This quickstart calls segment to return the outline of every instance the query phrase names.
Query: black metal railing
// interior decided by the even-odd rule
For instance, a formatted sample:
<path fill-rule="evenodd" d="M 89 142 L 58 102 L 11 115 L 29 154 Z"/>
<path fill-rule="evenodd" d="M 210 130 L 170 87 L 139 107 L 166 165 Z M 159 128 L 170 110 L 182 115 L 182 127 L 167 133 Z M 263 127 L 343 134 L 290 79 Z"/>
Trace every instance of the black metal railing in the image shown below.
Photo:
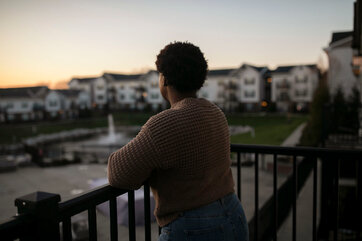
<path fill-rule="evenodd" d="M 277 232 L 283 221 L 287 216 L 291 206 L 292 212 L 292 235 L 291 240 L 296 240 L 297 230 L 297 196 L 309 174 L 313 169 L 313 203 L 311 224 L 313 228 L 311 235 L 314 240 L 318 240 L 317 214 L 318 210 L 317 202 L 318 161 L 321 160 L 322 168 L 332 170 L 333 182 L 329 184 L 334 186 L 332 202 L 335 208 L 333 225 L 333 240 L 338 240 L 338 193 L 338 184 L 341 160 L 355 160 L 357 164 L 356 171 L 356 190 L 358 203 L 362 203 L 361 193 L 362 150 L 337 150 L 317 148 L 244 145 L 231 144 L 231 152 L 236 152 L 237 160 L 236 164 L 237 168 L 237 196 L 242 199 L 241 166 L 242 168 L 241 154 L 250 153 L 254 155 L 254 181 L 255 189 L 254 198 L 255 204 L 254 216 L 249 222 L 250 240 L 278 240 Z M 128 193 L 128 209 L 129 241 L 136 241 L 135 208 L 135 200 L 134 191 L 122 190 L 106 185 L 66 201 L 60 202 L 60 195 L 38 192 L 15 199 L 15 204 L 18 208 L 18 214 L 4 222 L 0 223 L 0 234 L 1 240 L 61 240 L 72 240 L 72 226 L 71 217 L 84 211 L 88 211 L 88 224 L 89 240 L 97 240 L 97 223 L 96 206 L 109 200 L 110 222 L 110 240 L 118 240 L 117 207 L 116 197 Z M 261 155 L 271 155 L 273 164 L 273 194 L 260 209 L 259 206 L 259 163 Z M 278 160 L 279 156 L 291 156 L 292 173 L 278 189 Z M 144 188 L 145 240 L 151 241 L 150 191 L 149 184 L 145 183 Z M 361 204 L 355 214 L 361 216 Z M 359 228 L 357 238 L 362 234 Z M 323 225 L 328 228 L 332 225 Z M 360 217 L 357 222 L 362 222 Z M 322 178 L 322 190 L 324 184 Z M 58 226 L 62 225 L 61 231 Z"/>

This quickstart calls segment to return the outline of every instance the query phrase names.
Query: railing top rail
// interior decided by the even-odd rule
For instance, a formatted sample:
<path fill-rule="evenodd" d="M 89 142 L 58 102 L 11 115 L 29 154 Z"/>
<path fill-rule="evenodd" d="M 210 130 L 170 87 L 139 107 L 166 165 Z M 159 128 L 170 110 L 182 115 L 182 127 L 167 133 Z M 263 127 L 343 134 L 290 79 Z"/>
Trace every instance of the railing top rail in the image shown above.
<path fill-rule="evenodd" d="M 257 145 L 235 144 L 231 144 L 231 152 L 235 152 L 256 153 L 267 154 L 290 155 L 297 156 L 311 156 L 319 158 L 327 157 L 340 158 L 362 158 L 362 150 L 340 149 L 321 148 L 311 147 L 283 147 L 279 146 Z"/>
<path fill-rule="evenodd" d="M 109 184 L 105 184 L 105 185 L 98 187 L 78 196 L 66 201 L 59 203 L 59 221 L 66 217 L 72 216 L 86 210 L 92 206 L 100 204 L 109 200 L 113 197 L 116 197 L 120 195 L 124 194 L 128 192 L 128 190 L 119 189 L 111 186 Z"/>
<path fill-rule="evenodd" d="M 30 223 L 31 223 L 31 216 L 28 214 L 22 214 L 17 216 L 13 216 L 4 221 L 0 222 L 0 233 L 2 234 L 2 238 L 8 238 L 10 239 L 12 238 L 16 239 L 18 235 L 20 230 L 24 229 L 24 227 Z"/>

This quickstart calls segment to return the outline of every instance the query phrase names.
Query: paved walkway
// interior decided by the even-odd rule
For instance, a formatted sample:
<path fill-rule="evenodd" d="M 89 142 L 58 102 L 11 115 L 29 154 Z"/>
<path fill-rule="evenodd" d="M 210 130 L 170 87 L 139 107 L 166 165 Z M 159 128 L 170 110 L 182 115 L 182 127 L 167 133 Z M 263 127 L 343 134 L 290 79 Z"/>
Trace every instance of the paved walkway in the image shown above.
<path fill-rule="evenodd" d="M 312 240 L 312 221 L 313 215 L 312 211 L 313 199 L 313 172 L 311 172 L 304 186 L 301 190 L 298 196 L 297 203 L 297 241 L 307 241 Z M 288 215 L 287 219 L 283 223 L 278 232 L 278 240 L 283 241 L 288 241 L 292 240 L 292 209 Z M 282 144 L 282 146 L 294 146 L 298 143 L 306 123 L 302 123 Z M 319 198 L 316 199 L 319 200 Z"/>
<path fill-rule="evenodd" d="M 299 142 L 300 138 L 302 134 L 302 132 L 306 124 L 307 123 L 302 123 L 304 124 L 299 125 L 288 138 L 286 138 L 284 142 L 280 145 L 283 146 L 296 146 Z"/>

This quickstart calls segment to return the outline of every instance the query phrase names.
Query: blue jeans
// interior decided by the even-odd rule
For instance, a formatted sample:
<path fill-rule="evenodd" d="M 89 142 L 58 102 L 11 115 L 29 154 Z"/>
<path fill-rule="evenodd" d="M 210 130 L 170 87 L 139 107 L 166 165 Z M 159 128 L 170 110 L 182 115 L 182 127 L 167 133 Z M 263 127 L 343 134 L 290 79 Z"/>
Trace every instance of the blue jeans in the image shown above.
<path fill-rule="evenodd" d="M 181 213 L 180 217 L 162 228 L 160 238 L 159 236 L 159 241 L 205 241 L 235 241 L 249 241 L 248 225 L 242 206 L 236 195 L 232 193 L 210 204 L 191 210 Z"/>

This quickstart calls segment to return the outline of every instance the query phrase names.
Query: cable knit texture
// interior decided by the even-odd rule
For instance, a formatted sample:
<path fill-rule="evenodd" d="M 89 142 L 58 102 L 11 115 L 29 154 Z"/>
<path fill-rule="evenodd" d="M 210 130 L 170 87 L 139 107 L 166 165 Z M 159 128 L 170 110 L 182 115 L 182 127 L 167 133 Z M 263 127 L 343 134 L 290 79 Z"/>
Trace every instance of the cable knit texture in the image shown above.
<path fill-rule="evenodd" d="M 171 222 L 179 216 L 181 212 L 208 204 L 234 191 L 234 185 L 230 165 L 230 141 L 227 121 L 222 111 L 214 104 L 204 99 L 194 98 L 186 98 L 174 104 L 171 108 L 151 117 L 143 127 L 136 137 L 121 149 L 111 154 L 108 161 L 108 178 L 111 186 L 126 189 L 139 189 L 145 181 L 148 180 L 155 198 L 156 206 L 154 213 L 160 226 L 164 226 Z"/>

